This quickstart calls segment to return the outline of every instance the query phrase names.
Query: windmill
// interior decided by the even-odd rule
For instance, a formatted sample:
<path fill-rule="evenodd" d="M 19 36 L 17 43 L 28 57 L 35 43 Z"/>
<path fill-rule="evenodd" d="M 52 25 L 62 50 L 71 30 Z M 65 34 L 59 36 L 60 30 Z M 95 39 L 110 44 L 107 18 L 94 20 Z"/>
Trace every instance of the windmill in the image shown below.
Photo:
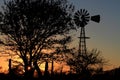
<path fill-rule="evenodd" d="M 100 22 L 100 15 L 90 16 L 90 15 L 87 10 L 83 9 L 78 10 L 77 12 L 75 12 L 74 16 L 74 20 L 77 27 L 79 28 L 80 27 L 81 28 L 79 40 L 79 51 L 78 49 L 79 54 L 78 55 L 82 54 L 86 54 L 86 39 L 89 39 L 89 37 L 86 37 L 85 34 L 85 27 L 88 23 L 90 20 L 98 23 Z"/>

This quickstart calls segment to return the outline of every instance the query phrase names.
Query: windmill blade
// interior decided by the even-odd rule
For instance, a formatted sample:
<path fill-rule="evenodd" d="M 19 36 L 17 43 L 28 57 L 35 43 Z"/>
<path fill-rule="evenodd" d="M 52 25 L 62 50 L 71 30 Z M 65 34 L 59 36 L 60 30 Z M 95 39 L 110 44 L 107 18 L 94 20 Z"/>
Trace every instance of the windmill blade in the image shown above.
<path fill-rule="evenodd" d="M 85 14 L 85 9 L 83 9 L 83 14 Z"/>
<path fill-rule="evenodd" d="M 85 13 L 85 15 L 89 12 L 86 10 Z"/>
<path fill-rule="evenodd" d="M 85 16 L 89 16 L 91 14 L 87 13 L 86 12 Z"/>
<path fill-rule="evenodd" d="M 79 16 L 79 14 L 77 13 L 75 13 L 75 16 Z"/>
<path fill-rule="evenodd" d="M 89 24 L 87 22 L 83 22 L 84 26 L 85 25 Z"/>
<path fill-rule="evenodd" d="M 100 22 L 100 15 L 94 15 L 96 16 L 91 16 L 91 20 L 98 23 Z"/>
<path fill-rule="evenodd" d="M 77 11 L 77 16 L 81 16 L 82 15 L 81 11 Z"/>
<path fill-rule="evenodd" d="M 75 15 L 74 17 L 75 19 L 79 19 L 79 17 Z"/>
<path fill-rule="evenodd" d="M 86 22 L 90 21 L 88 20 L 90 19 L 85 19 Z"/>
<path fill-rule="evenodd" d="M 89 22 L 90 18 L 88 11 L 84 9 L 81 9 L 79 10 L 75 13 L 74 18 L 75 24 L 79 27 L 83 27 Z"/>
<path fill-rule="evenodd" d="M 89 19 L 91 17 L 89 16 L 85 16 L 86 19 Z"/>
<path fill-rule="evenodd" d="M 81 14 L 80 12 L 81 16 L 83 14 L 83 10 L 81 8 L 80 10 Z"/>

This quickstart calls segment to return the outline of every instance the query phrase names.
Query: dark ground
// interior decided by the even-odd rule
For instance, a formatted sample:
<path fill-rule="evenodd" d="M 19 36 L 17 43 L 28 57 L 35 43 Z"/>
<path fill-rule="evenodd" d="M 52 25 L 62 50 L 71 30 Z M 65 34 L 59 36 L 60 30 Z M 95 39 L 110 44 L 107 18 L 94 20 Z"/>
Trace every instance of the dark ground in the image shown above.
<path fill-rule="evenodd" d="M 49 75 L 45 76 L 42 76 L 39 78 L 32 77 L 30 76 L 26 78 L 26 77 L 22 75 L 10 74 L 12 75 L 8 74 L 0 73 L 0 80 L 120 80 L 120 68 L 118 68 L 108 71 L 104 71 L 103 73 L 94 75 L 88 78 L 83 77 L 85 78 L 84 79 L 80 77 L 82 76 L 75 74 L 66 74 L 68 75 L 64 74 L 54 74 L 53 76 Z"/>

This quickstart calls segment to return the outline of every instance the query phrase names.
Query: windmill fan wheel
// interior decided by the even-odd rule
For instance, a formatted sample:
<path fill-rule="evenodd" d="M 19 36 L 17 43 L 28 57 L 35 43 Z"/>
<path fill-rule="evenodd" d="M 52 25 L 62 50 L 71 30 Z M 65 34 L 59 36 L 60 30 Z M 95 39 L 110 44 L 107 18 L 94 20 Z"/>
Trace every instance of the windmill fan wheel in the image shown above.
<path fill-rule="evenodd" d="M 88 11 L 84 9 L 81 9 L 79 10 L 75 13 L 74 18 L 75 24 L 79 27 L 83 27 L 88 24 L 88 23 L 90 19 L 90 17 Z"/>

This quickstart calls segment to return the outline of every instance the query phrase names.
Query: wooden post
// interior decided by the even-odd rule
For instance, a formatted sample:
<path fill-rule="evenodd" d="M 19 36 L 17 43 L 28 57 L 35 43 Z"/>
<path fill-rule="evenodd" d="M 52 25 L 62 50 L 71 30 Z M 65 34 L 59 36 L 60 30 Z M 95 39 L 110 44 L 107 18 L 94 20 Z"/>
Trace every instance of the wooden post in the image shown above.
<path fill-rule="evenodd" d="M 51 75 L 55 74 L 54 73 L 54 61 L 52 59 L 51 70 Z"/>
<path fill-rule="evenodd" d="M 11 72 L 11 59 L 9 59 L 9 75 Z"/>

